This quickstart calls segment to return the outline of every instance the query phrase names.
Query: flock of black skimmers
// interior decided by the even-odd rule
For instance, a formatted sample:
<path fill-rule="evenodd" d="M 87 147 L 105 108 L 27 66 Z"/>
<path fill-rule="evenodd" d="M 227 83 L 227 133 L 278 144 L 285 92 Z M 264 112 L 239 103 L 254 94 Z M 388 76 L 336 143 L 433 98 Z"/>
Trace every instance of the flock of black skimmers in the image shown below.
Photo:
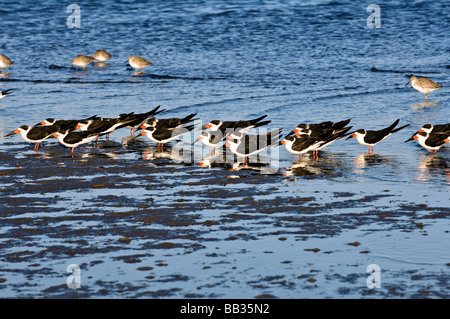
<path fill-rule="evenodd" d="M 359 143 L 368 147 L 368 152 L 373 152 L 374 146 L 389 136 L 409 126 L 409 123 L 398 128 L 399 119 L 385 128 L 377 130 L 370 130 L 360 129 L 350 132 L 352 126 L 347 126 L 351 119 L 335 122 L 328 121 L 308 124 L 302 123 L 297 126 L 283 138 L 281 129 L 261 134 L 249 134 L 250 130 L 269 124 L 270 120 L 265 120 L 266 115 L 255 119 L 238 121 L 226 121 L 214 120 L 202 127 L 203 131 L 198 139 L 214 153 L 219 144 L 229 148 L 232 153 L 243 158 L 243 164 L 248 163 L 248 157 L 276 145 L 285 145 L 286 150 L 301 157 L 305 153 L 312 152 L 313 158 L 317 158 L 320 150 L 334 142 L 345 137 L 349 138 L 355 138 Z M 72 155 L 76 146 L 99 140 L 100 136 L 107 135 L 120 128 L 130 128 L 132 137 L 136 135 L 134 131 L 143 129 L 140 135 L 145 135 L 152 141 L 158 144 L 158 150 L 162 152 L 165 144 L 193 130 L 196 113 L 190 114 L 183 118 L 156 118 L 162 111 L 159 106 L 146 113 L 137 114 L 133 112 L 121 114 L 115 118 L 103 118 L 96 116 L 84 119 L 74 120 L 64 120 L 46 119 L 32 126 L 23 125 L 6 135 L 21 134 L 24 140 L 35 144 L 34 149 L 37 153 L 41 142 L 53 137 L 57 138 L 60 143 L 72 149 Z M 420 145 L 431 152 L 436 152 L 446 143 L 450 142 L 450 124 L 443 124 L 437 125 L 425 124 L 408 140 L 417 140 Z M 411 83 L 413 88 L 425 94 L 425 100 L 429 93 L 443 87 L 427 78 L 419 78 L 412 76 L 407 84 Z M 97 50 L 93 56 L 80 55 L 73 59 L 72 64 L 85 68 L 88 64 L 94 61 L 104 62 L 111 58 L 111 54 L 103 50 Z M 127 61 L 132 67 L 139 70 L 152 64 L 147 60 L 141 57 L 130 56 Z M 5 69 L 14 63 L 7 57 L 0 54 L 0 67 Z M 4 91 L 0 91 L 0 99 L 12 93 L 11 89 Z"/>
<path fill-rule="evenodd" d="M 266 133 L 256 134 L 248 131 L 268 125 L 271 121 L 266 119 L 266 115 L 254 119 L 237 121 L 228 121 L 214 120 L 201 127 L 202 132 L 194 142 L 200 141 L 214 153 L 218 145 L 227 148 L 235 155 L 243 158 L 243 164 L 247 164 L 249 156 L 254 155 L 272 146 L 284 145 L 288 152 L 298 155 L 300 160 L 303 154 L 312 152 L 313 158 L 317 158 L 319 151 L 334 142 L 345 137 L 346 139 L 355 138 L 359 143 L 368 147 L 368 153 L 373 152 L 374 146 L 389 136 L 409 126 L 409 124 L 398 127 L 399 119 L 383 129 L 375 130 L 358 129 L 353 131 L 349 125 L 351 118 L 336 122 L 328 121 L 317 123 L 300 123 L 286 135 L 282 135 L 282 129 L 277 129 Z M 31 126 L 23 125 L 6 135 L 6 137 L 20 134 L 25 141 L 35 144 L 34 149 L 37 153 L 41 142 L 51 138 L 57 138 L 62 145 L 71 148 L 72 156 L 76 147 L 93 141 L 97 142 L 98 138 L 105 135 L 108 140 L 110 134 L 116 130 L 123 128 L 130 129 L 130 135 L 136 137 L 136 130 L 142 130 L 139 135 L 145 135 L 152 141 L 158 144 L 158 151 L 162 152 L 165 144 L 181 136 L 194 130 L 194 121 L 198 120 L 196 113 L 190 114 L 183 118 L 161 118 L 157 115 L 165 111 L 159 106 L 146 113 L 123 113 L 114 118 L 103 118 L 96 115 L 85 119 L 69 120 L 46 119 L 41 122 Z M 429 151 L 435 153 L 446 143 L 450 142 L 450 123 L 437 125 L 425 124 L 406 141 L 417 140 L 420 145 Z"/>

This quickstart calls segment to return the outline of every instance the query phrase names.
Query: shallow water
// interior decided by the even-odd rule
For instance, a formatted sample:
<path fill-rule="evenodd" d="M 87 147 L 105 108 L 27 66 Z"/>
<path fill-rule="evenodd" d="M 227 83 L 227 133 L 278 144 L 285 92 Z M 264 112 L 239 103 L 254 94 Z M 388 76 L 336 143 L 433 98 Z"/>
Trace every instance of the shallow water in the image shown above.
<path fill-rule="evenodd" d="M 1 1 L 0 14 L 2 20 L 0 53 L 9 56 L 15 63 L 0 80 L 0 90 L 15 88 L 15 93 L 0 100 L 0 194 L 2 198 L 0 230 L 0 293 L 3 298 L 216 298 L 449 298 L 449 195 L 450 175 L 448 146 L 432 156 L 415 142 L 403 143 L 424 123 L 448 123 L 449 91 L 449 4 L 445 1 L 404 3 L 396 0 L 381 4 L 381 28 L 367 28 L 367 5 L 348 1 L 315 1 L 293 2 L 271 1 L 207 1 L 132 3 L 81 2 L 81 29 L 68 29 L 66 6 L 50 0 L 44 3 Z M 77 147 L 74 157 L 54 139 L 42 143 L 38 154 L 18 136 L 3 137 L 22 124 L 32 125 L 46 118 L 82 118 L 94 115 L 113 117 L 126 112 L 145 112 L 159 105 L 166 109 L 163 117 L 182 116 L 198 112 L 199 124 L 215 119 L 245 119 L 266 115 L 271 122 L 267 129 L 283 128 L 286 134 L 299 123 L 352 118 L 352 128 L 380 129 L 400 118 L 400 125 L 411 125 L 378 144 L 373 155 L 354 140 L 339 140 L 325 149 L 317 160 L 305 155 L 301 160 L 278 146 L 265 156 L 274 170 L 231 169 L 229 165 L 198 166 L 209 150 L 196 144 L 191 155 L 161 157 L 147 137 L 132 138 L 126 128 L 112 133 L 109 141 Z M 85 71 L 70 65 L 73 56 L 93 53 L 98 49 L 106 49 L 113 57 L 104 65 L 89 65 Z M 412 74 L 429 77 L 444 86 L 425 101 L 423 94 L 405 85 Z M 154 64 L 138 74 L 124 62 L 130 54 L 146 57 Z M 69 289 L 66 284 L 69 264 L 79 264 L 81 271 L 81 289 Z M 381 267 L 381 288 L 369 289 L 366 283 L 370 263 Z"/>

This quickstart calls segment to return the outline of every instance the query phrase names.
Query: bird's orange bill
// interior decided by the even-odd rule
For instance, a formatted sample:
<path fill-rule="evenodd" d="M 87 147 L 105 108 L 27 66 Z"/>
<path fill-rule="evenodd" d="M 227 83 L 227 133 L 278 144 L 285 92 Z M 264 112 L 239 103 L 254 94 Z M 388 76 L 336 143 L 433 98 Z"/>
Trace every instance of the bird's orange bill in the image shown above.
<path fill-rule="evenodd" d="M 15 130 L 7 134 L 5 137 L 7 137 L 15 134 L 19 134 L 20 132 L 20 130 L 19 129 L 15 129 Z"/>

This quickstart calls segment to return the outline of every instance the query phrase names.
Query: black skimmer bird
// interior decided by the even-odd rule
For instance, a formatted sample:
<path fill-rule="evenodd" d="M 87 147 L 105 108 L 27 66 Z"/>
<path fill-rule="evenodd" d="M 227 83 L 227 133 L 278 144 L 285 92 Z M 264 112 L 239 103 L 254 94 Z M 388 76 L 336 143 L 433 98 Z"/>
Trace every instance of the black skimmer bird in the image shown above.
<path fill-rule="evenodd" d="M 432 153 L 434 151 L 435 155 L 439 149 L 446 144 L 450 142 L 450 131 L 442 132 L 431 133 L 423 132 L 417 132 L 414 136 L 404 142 L 412 140 L 417 140 L 420 145 Z"/>
<path fill-rule="evenodd" d="M 336 134 L 334 130 L 328 130 L 327 133 L 323 133 L 316 136 L 312 136 L 307 134 L 303 134 L 292 136 L 292 132 L 287 135 L 280 144 L 284 144 L 287 150 L 291 153 L 298 155 L 300 160 L 302 154 L 312 151 L 313 153 L 313 158 L 318 158 L 318 151 L 338 140 L 350 134 L 346 133 L 353 127 L 347 127 L 347 128 L 339 130 Z"/>
<path fill-rule="evenodd" d="M 172 118 L 160 119 L 152 118 L 141 125 L 141 129 L 144 131 L 139 135 L 146 135 L 151 140 L 158 143 L 158 150 L 163 151 L 163 146 L 167 143 L 180 136 L 188 132 L 193 130 L 194 126 L 193 125 L 185 126 L 190 123 L 196 120 L 195 115 L 196 117 L 197 113 L 193 113 L 183 118 Z"/>
<path fill-rule="evenodd" d="M 106 135 L 108 138 L 110 133 L 121 127 L 123 127 L 134 120 L 133 118 L 129 118 L 134 114 L 132 113 L 122 114 L 115 118 L 97 118 L 85 120 L 80 121 L 75 129 L 79 129 L 82 131 L 89 131 L 98 134 L 97 138 L 102 135 Z"/>
<path fill-rule="evenodd" d="M 349 135 L 347 132 L 353 127 L 345 127 L 350 121 L 350 119 L 343 121 L 334 123 L 332 122 L 325 122 L 314 124 L 301 124 L 298 126 L 285 137 L 281 144 L 285 144 L 286 149 L 293 154 L 298 154 L 300 159 L 302 154 L 311 151 L 313 152 L 313 158 L 318 158 L 318 151 L 329 145 L 339 139 Z M 290 136 L 295 133 L 296 138 Z"/>
<path fill-rule="evenodd" d="M 435 133 L 439 132 L 443 132 L 450 131 L 450 123 L 446 124 L 437 124 L 439 125 L 426 124 L 421 127 L 418 132 Z"/>
<path fill-rule="evenodd" d="M 203 145 L 213 148 L 213 153 L 215 153 L 215 149 L 219 143 L 226 139 L 226 137 L 233 133 L 239 133 L 237 132 L 245 133 L 252 129 L 267 125 L 272 121 L 260 121 L 267 117 L 267 115 L 265 115 L 251 120 L 227 121 L 214 120 L 207 124 L 202 127 L 202 129 L 211 129 L 208 131 L 202 132 L 198 139 L 202 142 Z"/>
<path fill-rule="evenodd" d="M 279 142 L 283 128 L 266 133 L 258 134 L 249 134 L 240 132 L 236 133 L 230 134 L 226 143 L 225 144 L 235 155 L 243 157 L 243 164 L 248 164 L 248 157 L 258 153 L 269 147 L 279 145 Z"/>
<path fill-rule="evenodd" d="M 324 138 L 333 134 L 335 134 L 344 131 L 348 132 L 348 127 L 344 127 L 342 128 L 338 128 L 334 129 L 334 128 L 313 129 L 295 129 L 287 135 L 292 135 L 294 132 L 297 137 L 301 135 L 306 135 L 310 137 L 320 138 Z"/>
<path fill-rule="evenodd" d="M 14 93 L 10 91 L 14 90 L 12 89 L 7 89 L 9 90 L 1 91 L 0 92 L 0 99 L 1 99 L 7 96 L 8 95 Z"/>
<path fill-rule="evenodd" d="M 22 138 L 26 141 L 31 143 L 35 143 L 34 151 L 37 152 L 39 148 L 39 144 L 52 136 L 52 134 L 58 131 L 59 127 L 54 125 L 48 126 L 31 126 L 23 125 L 8 134 L 5 137 L 11 136 L 15 134 L 21 134 Z"/>
<path fill-rule="evenodd" d="M 245 133 L 252 129 L 265 125 L 269 124 L 271 121 L 264 121 L 242 128 L 242 126 L 236 122 L 236 126 L 231 126 L 227 127 L 223 126 L 216 130 L 205 131 L 196 139 L 201 141 L 203 145 L 208 146 L 211 154 L 211 148 L 213 148 L 213 154 L 215 154 L 215 150 L 218 145 L 223 141 L 231 134 L 239 133 Z"/>
<path fill-rule="evenodd" d="M 67 129 L 72 130 L 76 130 L 77 128 L 78 123 L 82 121 L 86 121 L 97 118 L 97 116 L 96 115 L 86 119 L 71 120 L 67 120 L 61 119 L 62 120 L 57 120 L 53 118 L 48 118 L 34 125 L 39 125 L 50 126 L 52 125 L 59 126 L 61 131 Z"/>
<path fill-rule="evenodd" d="M 202 127 L 204 129 L 210 129 L 211 131 L 215 131 L 220 130 L 226 139 L 226 135 L 236 132 L 240 132 L 245 133 L 254 128 L 260 127 L 266 125 L 270 123 L 270 121 L 260 122 L 268 116 L 266 115 L 250 120 L 226 121 L 214 120 L 207 124 Z"/>
<path fill-rule="evenodd" d="M 158 143 L 158 151 L 163 152 L 163 145 L 181 136 L 182 135 L 191 131 L 194 129 L 194 125 L 187 125 L 189 126 L 163 127 L 148 126 L 144 128 L 140 135 L 145 135 L 152 141 Z"/>
<path fill-rule="evenodd" d="M 429 79 L 424 77 L 420 78 L 416 77 L 417 76 L 412 76 L 409 82 L 404 86 L 406 86 L 410 83 L 411 83 L 413 88 L 420 92 L 425 94 L 425 100 L 427 100 L 428 94 L 429 93 L 435 90 L 442 88 L 442 85 L 436 83 Z"/>
<path fill-rule="evenodd" d="M 222 131 L 218 130 L 213 130 L 215 131 L 206 131 L 202 132 L 200 136 L 196 139 L 200 141 L 201 141 L 203 145 L 209 147 L 209 152 L 211 155 L 211 148 L 213 148 L 213 150 L 212 154 L 215 154 L 215 150 L 216 148 L 225 138 L 223 135 Z"/>
<path fill-rule="evenodd" d="M 97 138 L 100 134 L 96 132 L 88 131 L 72 131 L 67 129 L 65 130 L 61 130 L 53 133 L 53 137 L 56 137 L 60 143 L 67 147 L 72 148 L 71 152 L 73 155 L 75 147 L 92 141 Z"/>
<path fill-rule="evenodd" d="M 411 141 L 416 134 L 420 132 L 433 133 L 443 132 L 450 131 L 450 123 L 446 124 L 437 124 L 439 125 L 426 124 L 422 125 L 422 127 L 412 135 L 410 139 L 406 140 L 408 141 Z"/>
<path fill-rule="evenodd" d="M 318 158 L 318 152 L 327 146 L 340 139 L 349 135 L 348 131 L 353 127 L 347 127 L 347 128 L 336 130 L 330 131 L 328 136 L 324 134 L 316 137 L 321 139 L 321 143 L 313 150 L 313 157 Z M 313 133 L 310 137 L 314 137 Z"/>
<path fill-rule="evenodd" d="M 125 118 L 128 120 L 132 120 L 126 124 L 123 125 L 118 127 L 119 128 L 124 127 L 128 128 L 132 131 L 130 132 L 131 136 L 135 136 L 135 131 L 141 127 L 145 122 L 156 115 L 165 111 L 163 108 L 163 110 L 159 110 L 160 106 L 157 106 L 157 107 L 150 111 L 149 112 L 136 114 L 134 113 L 130 115 L 126 114 L 120 114 L 119 117 Z"/>
<path fill-rule="evenodd" d="M 144 129 L 148 127 L 155 127 L 157 130 L 162 129 L 172 129 L 172 130 L 176 128 L 181 127 L 196 120 L 196 118 L 194 118 L 197 114 L 198 113 L 193 113 L 183 118 L 172 118 L 160 119 L 152 118 L 141 125 L 141 129 Z"/>
<path fill-rule="evenodd" d="M 346 125 L 348 125 L 351 120 L 351 118 L 339 122 L 325 121 L 324 122 L 308 124 L 304 123 L 298 124 L 294 130 L 292 131 L 295 133 L 303 133 L 307 134 L 307 131 L 315 133 L 317 132 L 321 132 L 325 130 L 331 130 L 335 131 L 339 130 L 344 129 Z"/>
<path fill-rule="evenodd" d="M 350 136 L 346 139 L 355 138 L 360 144 L 368 146 L 368 152 L 372 151 L 373 154 L 373 146 L 380 142 L 392 134 L 397 132 L 409 126 L 411 124 L 408 124 L 398 128 L 395 128 L 399 122 L 398 118 L 394 123 L 390 125 L 390 126 L 380 130 L 368 130 L 360 129 L 356 131 Z"/>
<path fill-rule="evenodd" d="M 287 151 L 291 152 L 290 153 L 298 155 L 300 161 L 302 154 L 312 151 L 321 145 L 321 140 L 317 138 L 312 138 L 306 135 L 300 135 L 299 137 L 288 135 L 279 143 L 285 146 Z"/>

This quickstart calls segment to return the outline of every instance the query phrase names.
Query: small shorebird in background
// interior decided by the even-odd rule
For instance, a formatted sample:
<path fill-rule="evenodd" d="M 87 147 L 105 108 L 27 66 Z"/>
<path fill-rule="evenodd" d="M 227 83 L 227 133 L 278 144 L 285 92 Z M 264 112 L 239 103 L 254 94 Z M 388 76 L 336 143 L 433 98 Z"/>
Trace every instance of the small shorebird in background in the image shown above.
<path fill-rule="evenodd" d="M 13 63 L 7 56 L 3 55 L 0 54 L 0 69 L 2 69 L 2 73 L 4 73 L 6 72 L 6 68 L 12 65 L 13 65 Z"/>
<path fill-rule="evenodd" d="M 97 50 L 91 57 L 100 62 L 104 62 L 110 59 L 111 58 L 111 54 L 104 50 Z"/>
<path fill-rule="evenodd" d="M 442 85 L 436 83 L 429 79 L 424 77 L 420 78 L 416 77 L 417 76 L 412 76 L 409 82 L 404 86 L 407 86 L 410 82 L 412 85 L 412 87 L 420 92 L 425 94 L 425 99 L 426 101 L 428 97 L 428 93 L 429 93 L 435 90 L 442 88 Z"/>
<path fill-rule="evenodd" d="M 84 70 L 86 66 L 96 60 L 92 57 L 91 57 L 84 55 L 77 55 L 72 61 L 72 65 L 74 65 L 82 67 L 83 69 Z"/>
<path fill-rule="evenodd" d="M 138 69 L 139 74 L 140 73 L 142 68 L 152 65 L 153 64 L 149 61 L 141 57 L 133 56 L 129 56 L 128 60 L 125 62 L 128 62 L 130 66 L 136 69 Z"/>

